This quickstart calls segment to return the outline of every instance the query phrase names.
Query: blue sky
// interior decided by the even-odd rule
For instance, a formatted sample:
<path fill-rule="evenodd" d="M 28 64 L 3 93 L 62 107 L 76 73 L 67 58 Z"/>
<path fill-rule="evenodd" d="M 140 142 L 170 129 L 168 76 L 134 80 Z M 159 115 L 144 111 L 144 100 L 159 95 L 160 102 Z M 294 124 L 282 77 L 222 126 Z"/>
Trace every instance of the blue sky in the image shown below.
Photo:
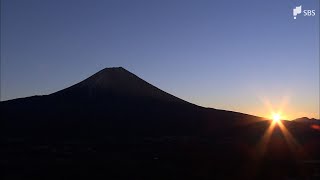
<path fill-rule="evenodd" d="M 72 85 L 106 67 L 122 66 L 152 84 L 178 97 L 202 106 L 238 111 L 267 117 L 266 101 L 270 102 L 275 109 L 279 109 L 284 100 L 287 104 L 283 113 L 290 119 L 302 116 L 319 117 L 319 0 L 298 1 L 294 0 L 271 1 L 259 0 L 223 0 L 217 1 L 191 0 L 64 0 L 1 0 L 1 101 L 40 94 L 49 94 Z M 301 13 L 294 21 L 291 9 L 301 4 L 303 9 L 316 9 L 316 17 L 304 17 Z"/>

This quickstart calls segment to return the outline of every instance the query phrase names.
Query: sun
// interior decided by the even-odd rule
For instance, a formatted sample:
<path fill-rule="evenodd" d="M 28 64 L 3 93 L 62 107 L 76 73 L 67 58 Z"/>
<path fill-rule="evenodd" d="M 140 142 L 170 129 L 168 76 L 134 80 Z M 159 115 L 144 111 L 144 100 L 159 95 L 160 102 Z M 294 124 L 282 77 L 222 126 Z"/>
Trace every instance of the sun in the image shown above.
<path fill-rule="evenodd" d="M 281 115 L 278 113 L 274 113 L 272 116 L 273 121 L 277 122 L 281 120 Z"/>

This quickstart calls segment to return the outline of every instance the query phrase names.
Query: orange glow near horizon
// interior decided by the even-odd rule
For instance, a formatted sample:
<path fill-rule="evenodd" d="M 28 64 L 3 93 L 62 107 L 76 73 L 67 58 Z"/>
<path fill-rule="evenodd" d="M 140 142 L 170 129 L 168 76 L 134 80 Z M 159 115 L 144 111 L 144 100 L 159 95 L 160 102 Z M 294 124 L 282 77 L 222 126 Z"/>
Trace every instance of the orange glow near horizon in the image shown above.
<path fill-rule="evenodd" d="M 256 114 L 267 119 L 274 119 L 273 116 L 275 114 L 280 114 L 280 119 L 283 120 L 292 120 L 303 117 L 314 118 L 318 119 L 320 118 L 319 114 L 319 110 L 310 105 L 306 106 L 300 106 L 302 105 L 297 103 L 295 98 L 295 103 L 291 103 L 291 96 L 293 95 L 284 95 L 281 97 L 276 98 L 272 97 L 269 98 L 269 97 L 258 95 L 258 98 L 262 104 L 261 108 L 254 107 L 254 108 L 250 110 L 253 114 Z"/>
<path fill-rule="evenodd" d="M 277 107 L 277 108 L 272 104 L 271 103 L 267 98 L 263 98 L 262 101 L 263 104 L 268 111 L 267 119 L 270 119 L 277 122 L 281 120 L 288 120 L 286 115 L 285 115 L 284 111 L 289 101 L 289 99 L 287 98 L 283 98 L 280 103 Z"/>
<path fill-rule="evenodd" d="M 279 113 L 281 117 L 279 118 L 282 120 L 289 120 L 289 121 L 304 117 L 319 119 L 320 117 L 319 105 L 319 103 L 316 105 L 314 101 L 309 103 L 307 102 L 300 102 L 298 97 L 293 98 L 293 95 L 289 93 L 285 93 L 289 95 L 275 96 L 271 96 L 269 97 L 265 95 L 256 94 L 252 97 L 248 98 L 248 101 L 242 104 L 239 102 L 235 105 L 230 106 L 230 104 L 224 104 L 226 103 L 218 104 L 214 104 L 210 101 L 205 107 L 212 107 L 218 109 L 224 109 L 237 112 L 241 112 L 247 114 L 256 116 L 271 120 L 273 119 L 273 113 Z M 263 93 L 266 94 L 268 93 Z"/>

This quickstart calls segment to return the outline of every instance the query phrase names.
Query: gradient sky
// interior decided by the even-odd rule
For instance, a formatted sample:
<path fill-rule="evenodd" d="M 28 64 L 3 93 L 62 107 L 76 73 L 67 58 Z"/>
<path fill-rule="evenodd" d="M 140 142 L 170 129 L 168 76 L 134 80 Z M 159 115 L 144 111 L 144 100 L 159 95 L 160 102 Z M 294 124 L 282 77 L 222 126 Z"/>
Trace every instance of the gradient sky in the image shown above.
<path fill-rule="evenodd" d="M 218 1 L 192 0 L 126 0 L 1 0 L 1 101 L 5 100 L 35 95 L 49 94 L 72 85 L 106 67 L 122 66 L 152 84 L 178 97 L 202 106 L 237 111 L 266 117 L 270 116 L 270 106 L 276 111 L 281 109 L 287 120 L 303 116 L 319 118 L 319 0 L 268 0 L 222 0 Z M 303 9 L 316 9 L 316 17 L 306 17 L 299 15 L 293 20 L 292 9 L 301 4 Z"/>

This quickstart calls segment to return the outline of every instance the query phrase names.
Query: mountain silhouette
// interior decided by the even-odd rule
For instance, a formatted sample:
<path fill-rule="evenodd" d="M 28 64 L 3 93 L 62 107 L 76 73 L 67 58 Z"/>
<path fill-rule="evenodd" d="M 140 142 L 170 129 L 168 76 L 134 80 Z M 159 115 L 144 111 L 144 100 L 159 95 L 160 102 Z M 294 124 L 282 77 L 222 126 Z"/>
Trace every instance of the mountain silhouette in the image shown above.
<path fill-rule="evenodd" d="M 106 68 L 102 70 L 83 81 L 79 83 L 64 90 L 54 93 L 54 95 L 60 95 L 60 94 L 72 96 L 79 96 L 89 98 L 115 96 L 129 97 L 140 98 L 145 98 L 156 99 L 162 101 L 182 103 L 187 103 L 187 102 L 165 92 L 152 85 L 141 79 L 135 75 L 121 67 L 115 68 Z"/>
<path fill-rule="evenodd" d="M 25 134 L 35 134 L 38 130 L 42 138 L 44 133 L 49 133 L 49 136 L 56 131 L 68 133 L 72 130 L 73 134 L 78 131 L 82 134 L 82 130 L 90 128 L 94 130 L 91 135 L 99 132 L 99 128 L 104 134 L 121 133 L 146 133 L 150 135 L 195 134 L 215 133 L 221 127 L 230 127 L 237 124 L 244 124 L 253 121 L 261 121 L 261 118 L 234 112 L 230 112 L 208 108 L 204 108 L 185 101 L 163 91 L 141 79 L 120 66 L 119 68 L 106 68 L 77 84 L 65 89 L 49 95 L 24 98 L 1 102 L 1 107 L 3 115 L 12 121 L 6 122 L 7 126 L 5 130 L 11 132 L 10 127 L 15 128 L 20 125 L 20 132 Z M 27 118 L 32 119 L 31 122 L 22 119 Z M 120 127 L 127 130 L 119 131 Z M 210 129 L 206 126 L 210 123 Z"/>
<path fill-rule="evenodd" d="M 319 155 L 320 147 L 318 126 L 298 121 L 283 121 L 283 124 L 299 144 L 299 156 L 292 156 L 292 150 L 280 128 L 276 125 L 273 135 L 269 137 L 268 149 L 261 155 L 260 144 L 271 124 L 270 120 L 237 112 L 201 107 L 183 100 L 161 90 L 121 67 L 103 69 L 90 77 L 70 87 L 48 95 L 27 97 L 0 102 L 1 120 L 1 143 L 2 147 L 0 153 L 4 155 L 0 160 L 2 166 L 6 168 L 6 177 L 10 179 L 14 178 L 23 179 L 27 178 L 56 179 L 92 178 L 127 179 L 210 179 L 214 178 L 233 179 L 273 179 L 297 177 L 302 178 L 313 177 L 313 167 L 303 165 L 306 160 L 315 160 L 320 159 Z M 303 171 L 295 171 L 298 166 Z"/>

